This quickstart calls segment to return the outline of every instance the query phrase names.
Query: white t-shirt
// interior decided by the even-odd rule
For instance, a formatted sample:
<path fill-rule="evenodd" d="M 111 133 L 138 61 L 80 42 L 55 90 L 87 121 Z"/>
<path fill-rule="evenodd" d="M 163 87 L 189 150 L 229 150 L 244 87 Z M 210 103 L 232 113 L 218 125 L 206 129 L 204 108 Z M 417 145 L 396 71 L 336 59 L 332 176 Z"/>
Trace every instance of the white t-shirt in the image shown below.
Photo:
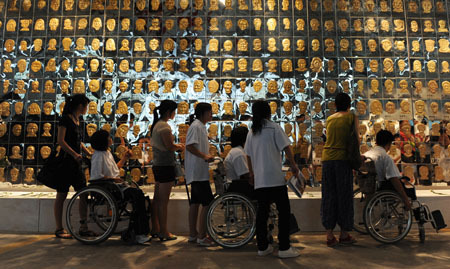
<path fill-rule="evenodd" d="M 209 164 L 203 159 L 198 157 L 191 153 L 186 149 L 185 154 L 185 178 L 188 185 L 194 181 L 209 181 Z M 186 146 L 190 145 L 194 145 L 199 151 L 205 154 L 209 154 L 209 145 L 208 136 L 207 132 L 206 127 L 201 121 L 195 120 L 191 125 L 188 130 L 186 138 Z"/>
<path fill-rule="evenodd" d="M 103 177 L 110 178 L 118 178 L 120 175 L 119 169 L 116 164 L 113 156 L 110 151 L 95 151 L 91 159 L 91 165 L 90 180 L 102 179 Z"/>
<path fill-rule="evenodd" d="M 286 184 L 282 170 L 282 158 L 281 153 L 286 147 L 290 145 L 290 141 L 288 137 L 279 125 L 268 120 L 260 133 L 254 135 L 250 129 L 245 146 L 245 153 L 250 157 L 255 179 L 255 189 L 270 187 L 282 186 Z"/>
<path fill-rule="evenodd" d="M 379 146 L 376 146 L 369 151 L 363 154 L 366 157 L 371 158 L 375 162 L 375 166 L 377 174 L 377 180 L 381 182 L 382 181 L 388 180 L 396 177 L 400 178 L 402 176 L 399 171 L 397 167 L 392 159 L 387 153 L 385 149 Z"/>
<path fill-rule="evenodd" d="M 247 161 L 247 157 L 242 147 L 238 146 L 231 149 L 228 154 L 224 161 L 225 170 L 226 172 L 226 176 L 228 180 L 239 180 L 242 175 L 249 173 L 249 170 Z"/>

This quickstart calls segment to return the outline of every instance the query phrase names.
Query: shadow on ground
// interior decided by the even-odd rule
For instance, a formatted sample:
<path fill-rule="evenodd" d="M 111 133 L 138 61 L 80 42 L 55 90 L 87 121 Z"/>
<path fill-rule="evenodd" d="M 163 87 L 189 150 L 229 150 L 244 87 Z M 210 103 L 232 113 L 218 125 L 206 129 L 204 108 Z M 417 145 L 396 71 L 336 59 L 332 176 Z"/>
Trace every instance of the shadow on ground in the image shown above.
<path fill-rule="evenodd" d="M 253 242 L 239 249 L 223 249 L 219 247 L 203 248 L 187 243 L 186 237 L 179 237 L 179 240 L 162 243 L 156 240 L 147 246 L 125 245 L 118 237 L 113 237 L 100 245 L 92 246 L 83 245 L 74 240 L 63 240 L 41 235 L 34 235 L 39 241 L 34 240 L 27 244 L 27 238 L 33 237 L 28 235 L 0 235 L 0 242 L 2 246 L 12 246 L 6 250 L 0 252 L 0 268 L 4 269 L 11 268 L 249 268 L 353 268 L 357 266 L 363 268 L 448 268 L 450 263 L 450 232 L 437 234 L 430 231 L 424 244 L 420 244 L 417 235 L 413 231 L 405 240 L 393 245 L 387 245 L 379 244 L 368 236 L 358 236 L 358 243 L 353 246 L 339 246 L 333 249 L 324 246 L 324 236 L 320 234 L 303 234 L 294 236 L 292 241 L 294 246 L 300 249 L 301 256 L 294 259 L 281 260 L 276 257 L 276 250 L 273 256 L 265 257 L 257 257 L 255 243 Z"/>

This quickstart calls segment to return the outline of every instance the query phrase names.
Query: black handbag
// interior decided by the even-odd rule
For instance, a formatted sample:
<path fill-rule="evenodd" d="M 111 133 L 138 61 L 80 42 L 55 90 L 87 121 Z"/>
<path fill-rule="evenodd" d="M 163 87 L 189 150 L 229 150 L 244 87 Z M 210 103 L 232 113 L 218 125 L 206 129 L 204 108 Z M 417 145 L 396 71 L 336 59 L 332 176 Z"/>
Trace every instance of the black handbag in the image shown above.
<path fill-rule="evenodd" d="M 41 183 L 46 186 L 53 189 L 57 189 L 64 167 L 64 163 L 63 163 L 65 155 L 64 151 L 61 150 L 58 156 L 56 151 L 53 151 L 44 165 L 40 170 L 37 175 L 36 179 Z"/>
<path fill-rule="evenodd" d="M 360 155 L 360 146 L 358 142 L 358 134 L 355 125 L 355 115 L 353 115 L 352 127 L 351 129 L 347 151 L 347 154 L 350 165 L 352 169 L 357 170 L 361 167 L 362 163 L 362 161 Z"/>

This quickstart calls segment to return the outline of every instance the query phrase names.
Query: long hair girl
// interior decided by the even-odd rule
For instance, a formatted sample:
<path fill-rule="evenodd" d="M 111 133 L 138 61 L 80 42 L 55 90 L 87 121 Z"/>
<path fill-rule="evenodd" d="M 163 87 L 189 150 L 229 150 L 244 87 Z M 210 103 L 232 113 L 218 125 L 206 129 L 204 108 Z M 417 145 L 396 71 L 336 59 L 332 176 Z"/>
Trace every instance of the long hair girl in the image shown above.
<path fill-rule="evenodd" d="M 256 134 L 260 133 L 265 124 L 265 120 L 270 119 L 271 112 L 270 107 L 267 101 L 261 100 L 259 100 L 254 103 L 252 107 L 252 111 L 253 115 L 252 120 L 252 126 L 251 128 L 253 133 Z"/>

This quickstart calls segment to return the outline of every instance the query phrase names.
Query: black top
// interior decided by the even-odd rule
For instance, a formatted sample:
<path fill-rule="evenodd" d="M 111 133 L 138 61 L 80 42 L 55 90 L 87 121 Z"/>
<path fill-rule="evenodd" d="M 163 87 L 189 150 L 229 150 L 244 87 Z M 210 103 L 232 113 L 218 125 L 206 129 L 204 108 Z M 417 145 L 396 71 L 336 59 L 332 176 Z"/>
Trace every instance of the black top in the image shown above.
<path fill-rule="evenodd" d="M 65 139 L 66 143 L 77 153 L 81 154 L 81 146 L 82 128 L 81 126 L 83 125 L 81 121 L 82 120 L 80 117 L 80 122 L 79 126 L 76 125 L 69 115 L 64 115 L 60 118 L 58 126 L 63 126 L 66 128 Z"/>

